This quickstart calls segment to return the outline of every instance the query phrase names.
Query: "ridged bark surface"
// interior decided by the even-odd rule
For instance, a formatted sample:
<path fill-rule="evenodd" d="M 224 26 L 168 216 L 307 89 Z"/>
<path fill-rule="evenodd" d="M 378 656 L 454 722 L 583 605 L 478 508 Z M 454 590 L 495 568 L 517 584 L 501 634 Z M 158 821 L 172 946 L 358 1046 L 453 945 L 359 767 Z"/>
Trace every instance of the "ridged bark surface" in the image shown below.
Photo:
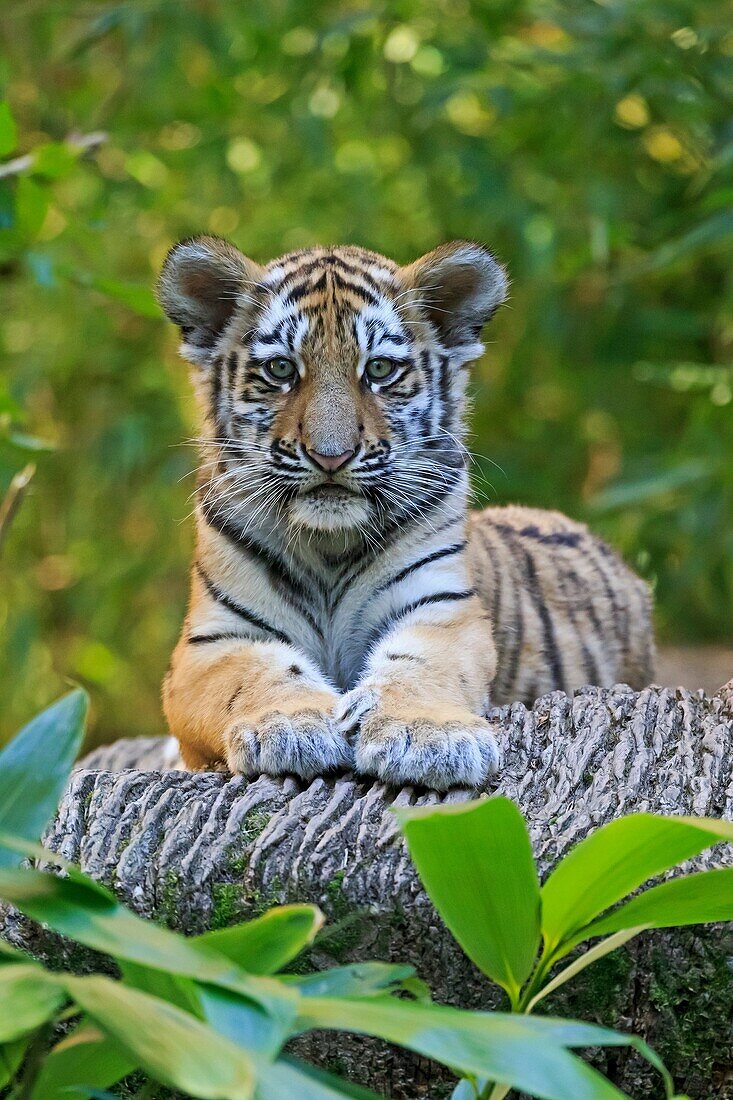
<path fill-rule="evenodd" d="M 355 960 L 378 959 L 412 962 L 439 1000 L 469 1007 L 497 1006 L 498 997 L 462 954 L 440 922 L 417 879 L 390 810 L 395 805 L 436 803 L 470 797 L 459 790 L 443 796 L 410 788 L 396 790 L 352 776 L 302 783 L 263 776 L 253 780 L 216 773 L 194 774 L 170 769 L 176 755 L 169 739 L 122 741 L 91 753 L 74 776 L 45 842 L 111 888 L 139 913 L 190 933 L 231 923 L 282 902 L 311 901 L 321 905 L 330 922 L 307 962 L 318 967 Z M 711 698 L 681 690 L 582 689 L 571 698 L 557 692 L 539 699 L 532 710 L 518 704 L 495 710 L 489 717 L 506 759 L 493 789 L 514 799 L 527 818 L 542 872 L 592 828 L 636 810 L 733 818 L 733 680 Z M 551 1003 L 554 1009 L 641 1032 L 669 1062 L 679 1089 L 696 1098 L 733 1098 L 733 935 L 729 927 L 648 934 L 588 970 Z M 352 1076 L 391 1097 L 443 1097 L 450 1077 L 439 1069 L 378 1042 L 317 1033 L 297 1041 L 297 1053 Z M 618 1050 L 599 1062 L 619 1085 L 634 1096 L 661 1096 L 660 1086 L 635 1057 Z M 48 955 L 52 941 L 7 913 L 4 934 Z M 699 865 L 733 865 L 733 847 L 719 846 Z"/>

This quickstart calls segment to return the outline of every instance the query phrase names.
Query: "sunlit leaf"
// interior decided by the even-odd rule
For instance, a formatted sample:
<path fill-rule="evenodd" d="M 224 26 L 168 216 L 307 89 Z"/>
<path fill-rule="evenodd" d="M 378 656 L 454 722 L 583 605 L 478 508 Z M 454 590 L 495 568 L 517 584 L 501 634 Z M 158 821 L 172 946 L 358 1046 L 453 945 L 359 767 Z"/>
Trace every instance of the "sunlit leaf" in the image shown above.
<path fill-rule="evenodd" d="M 583 939 L 598 935 L 622 934 L 624 930 L 640 925 L 650 928 L 664 928 L 733 920 L 733 868 L 721 868 L 674 878 L 644 891 L 583 930 Z"/>
<path fill-rule="evenodd" d="M 272 974 L 290 962 L 310 944 L 323 923 L 323 915 L 317 907 L 310 905 L 291 905 L 271 909 L 259 918 L 226 928 L 205 933 L 194 940 L 208 946 L 229 958 L 243 969 L 255 974 Z"/>
<path fill-rule="evenodd" d="M 515 805 L 508 798 L 496 797 L 481 801 L 396 810 L 413 859 L 425 887 L 443 920 L 473 962 L 514 997 L 528 976 L 535 961 L 540 937 L 540 888 L 526 824 Z"/>
<path fill-rule="evenodd" d="M 542 929 L 546 942 L 552 947 L 569 938 L 597 916 L 650 878 L 667 870 L 722 840 L 733 841 L 733 823 L 709 818 L 665 817 L 648 814 L 634 814 L 614 821 L 593 832 L 570 851 L 555 868 L 542 887 Z M 642 915 L 623 927 L 647 923 Z"/>
<path fill-rule="evenodd" d="M 242 1048 L 223 1038 L 195 1017 L 160 999 L 122 985 L 104 976 L 82 978 L 64 977 L 63 982 L 78 1005 L 140 1066 L 159 1081 L 207 1100 L 245 1100 L 254 1094 L 255 1064 Z"/>

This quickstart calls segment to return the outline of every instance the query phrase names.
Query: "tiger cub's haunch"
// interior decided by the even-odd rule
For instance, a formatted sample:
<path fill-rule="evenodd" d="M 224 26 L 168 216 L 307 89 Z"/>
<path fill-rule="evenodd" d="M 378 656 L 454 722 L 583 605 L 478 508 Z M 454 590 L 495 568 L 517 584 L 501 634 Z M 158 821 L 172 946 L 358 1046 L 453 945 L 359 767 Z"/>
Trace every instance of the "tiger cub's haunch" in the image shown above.
<path fill-rule="evenodd" d="M 183 332 L 182 354 L 191 361 L 202 416 L 201 465 L 197 501 L 197 545 L 188 615 L 163 689 L 166 715 L 189 767 L 224 766 L 241 773 L 293 773 L 305 778 L 347 766 L 395 784 L 416 782 L 442 790 L 453 785 L 480 786 L 500 761 L 484 712 L 488 701 L 530 700 L 551 689 L 626 681 L 639 688 L 650 680 L 653 649 L 646 585 L 584 527 L 556 513 L 513 507 L 469 514 L 464 435 L 466 364 L 481 355 L 480 331 L 507 294 L 506 274 L 481 245 L 460 241 L 441 247 L 406 267 L 358 247 L 312 248 L 260 266 L 220 239 L 202 237 L 176 245 L 167 259 L 158 287 L 162 307 Z"/>

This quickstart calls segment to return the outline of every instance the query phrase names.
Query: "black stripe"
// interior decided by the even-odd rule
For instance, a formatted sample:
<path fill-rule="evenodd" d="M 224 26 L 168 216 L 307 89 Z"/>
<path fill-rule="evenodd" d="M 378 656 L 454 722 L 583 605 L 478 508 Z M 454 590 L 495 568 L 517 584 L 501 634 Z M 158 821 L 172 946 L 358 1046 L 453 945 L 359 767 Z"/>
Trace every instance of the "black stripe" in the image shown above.
<path fill-rule="evenodd" d="M 524 566 L 529 592 L 541 622 L 543 630 L 543 651 L 549 663 L 552 672 L 554 689 L 561 689 L 565 687 L 565 680 L 563 666 L 558 648 L 551 616 L 545 600 L 540 590 L 538 578 L 533 560 L 523 547 L 519 547 L 524 560 Z"/>
<path fill-rule="evenodd" d="M 251 637 L 233 632 L 223 632 L 219 633 L 206 635 L 192 635 L 187 638 L 188 644 L 205 644 L 218 642 L 224 640 L 237 640 L 251 643 L 253 639 Z"/>
<path fill-rule="evenodd" d="M 242 619 L 263 632 L 271 635 L 278 640 L 286 644 L 293 645 L 292 641 L 287 635 L 239 604 L 221 590 L 206 574 L 198 561 L 195 566 L 210 596 L 217 602 Z"/>
<path fill-rule="evenodd" d="M 300 613 L 319 638 L 323 640 L 323 633 L 311 611 L 302 605 L 301 600 L 313 600 L 313 595 L 304 584 L 302 578 L 291 572 L 285 561 L 271 550 L 259 543 L 251 536 L 246 535 L 237 527 L 218 513 L 215 504 L 202 505 L 202 511 L 205 521 L 231 543 L 241 553 L 249 553 L 266 570 L 269 582 L 276 588 L 287 587 L 293 597 L 284 596 L 296 611 Z M 324 589 L 319 579 L 313 577 L 318 592 L 323 595 Z"/>
<path fill-rule="evenodd" d="M 458 592 L 440 592 L 424 596 L 416 600 L 385 617 L 371 632 L 365 647 L 367 651 L 390 629 L 400 620 L 420 608 L 442 602 L 454 602 L 469 599 L 475 595 L 475 589 Z"/>
<path fill-rule="evenodd" d="M 465 540 L 460 542 L 433 552 L 404 568 L 400 572 L 377 588 L 374 594 L 379 594 L 394 585 L 399 583 L 408 576 L 419 569 L 428 564 L 459 553 L 465 548 L 467 544 Z"/>
<path fill-rule="evenodd" d="M 212 362 L 211 399 L 212 414 L 217 430 L 217 435 L 221 437 L 226 434 L 224 424 L 221 415 L 221 398 L 223 363 L 223 356 L 219 355 Z"/>

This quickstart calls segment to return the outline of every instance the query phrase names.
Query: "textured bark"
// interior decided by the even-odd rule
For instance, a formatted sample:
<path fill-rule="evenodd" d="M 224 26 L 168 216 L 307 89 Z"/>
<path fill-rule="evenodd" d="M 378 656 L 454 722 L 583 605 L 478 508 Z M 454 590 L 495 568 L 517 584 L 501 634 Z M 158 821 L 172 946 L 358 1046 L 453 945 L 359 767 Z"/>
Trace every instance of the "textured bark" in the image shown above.
<path fill-rule="evenodd" d="M 303 782 L 262 776 L 254 780 L 217 773 L 170 771 L 176 753 L 170 739 L 122 741 L 91 753 L 73 777 L 46 843 L 109 886 L 137 912 L 190 933 L 228 924 L 282 902 L 311 901 L 321 905 L 330 922 L 307 961 L 312 967 L 368 958 L 413 962 L 439 1000 L 472 1007 L 496 1006 L 500 999 L 462 954 L 440 922 L 417 879 L 390 811 L 391 806 L 461 800 L 470 795 L 459 790 L 443 795 L 407 788 L 398 791 L 352 776 Z M 546 872 L 566 849 L 598 825 L 634 810 L 733 818 L 733 680 L 711 698 L 685 691 L 584 688 L 571 698 L 557 692 L 539 699 L 531 711 L 519 704 L 494 710 L 489 718 L 505 755 L 505 765 L 493 788 L 515 800 L 527 818 L 542 872 Z M 592 967 L 557 995 L 551 1009 L 642 1032 L 669 1062 L 680 1089 L 695 1098 L 733 1097 L 733 977 L 727 964 L 733 948 L 730 925 L 722 928 L 649 934 Z M 298 1040 L 297 1051 L 394 1097 L 445 1096 L 449 1074 L 378 1042 L 317 1034 Z M 635 1096 L 656 1096 L 659 1086 L 635 1057 L 616 1051 L 598 1061 L 619 1085 Z M 51 941 L 11 913 L 5 916 L 4 935 L 49 956 Z M 732 865 L 733 849 L 721 845 L 697 864 Z"/>

